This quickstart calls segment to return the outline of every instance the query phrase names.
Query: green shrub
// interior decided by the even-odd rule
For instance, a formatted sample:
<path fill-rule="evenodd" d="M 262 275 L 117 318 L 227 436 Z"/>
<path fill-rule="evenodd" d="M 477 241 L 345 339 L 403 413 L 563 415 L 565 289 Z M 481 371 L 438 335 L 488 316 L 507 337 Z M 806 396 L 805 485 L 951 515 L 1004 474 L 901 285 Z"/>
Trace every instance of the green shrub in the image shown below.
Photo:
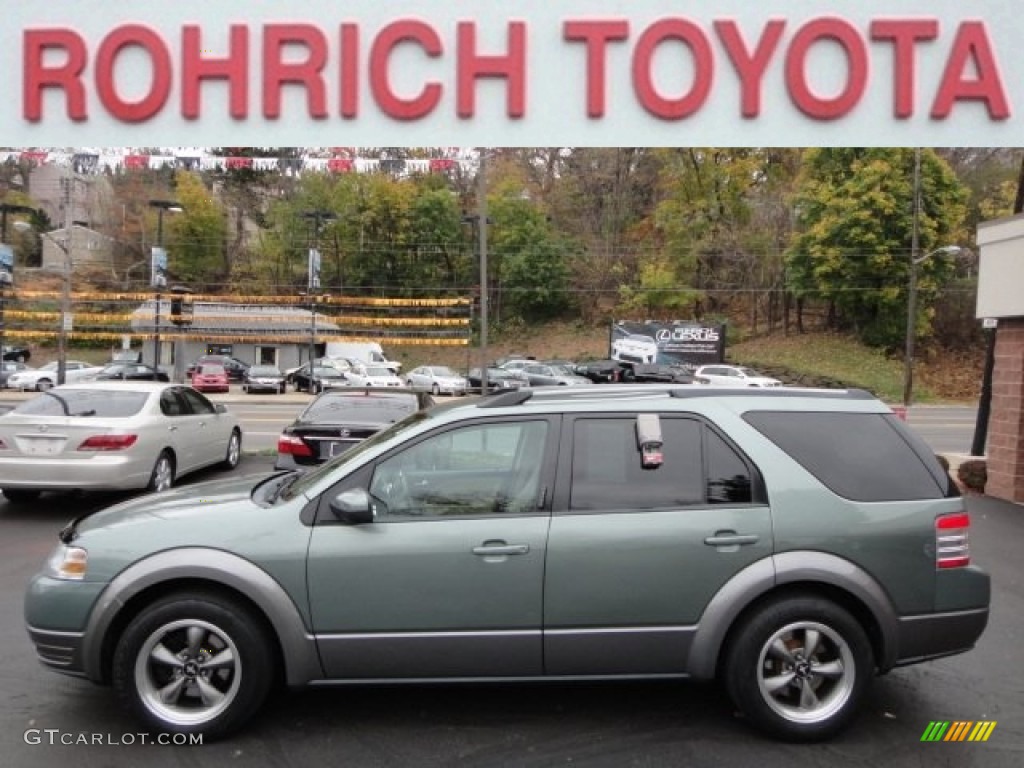
<path fill-rule="evenodd" d="M 971 490 L 979 492 L 984 492 L 985 487 L 987 480 L 987 468 L 985 460 L 979 459 L 973 459 L 964 462 L 959 465 L 957 472 L 958 478 L 965 487 Z"/>

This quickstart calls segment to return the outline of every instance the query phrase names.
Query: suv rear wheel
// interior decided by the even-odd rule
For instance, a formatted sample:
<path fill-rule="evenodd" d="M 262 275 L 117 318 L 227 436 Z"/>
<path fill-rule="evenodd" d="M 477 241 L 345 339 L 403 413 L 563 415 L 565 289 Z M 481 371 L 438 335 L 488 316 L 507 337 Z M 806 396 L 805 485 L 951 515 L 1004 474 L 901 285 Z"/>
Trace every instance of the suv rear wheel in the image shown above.
<path fill-rule="evenodd" d="M 725 656 L 724 683 L 736 706 L 758 727 L 778 737 L 796 741 L 811 741 L 829 738 L 845 727 L 854 715 L 874 673 L 873 654 L 865 630 L 846 610 L 828 600 L 808 595 L 787 597 L 771 601 L 758 608 L 737 626 Z"/>

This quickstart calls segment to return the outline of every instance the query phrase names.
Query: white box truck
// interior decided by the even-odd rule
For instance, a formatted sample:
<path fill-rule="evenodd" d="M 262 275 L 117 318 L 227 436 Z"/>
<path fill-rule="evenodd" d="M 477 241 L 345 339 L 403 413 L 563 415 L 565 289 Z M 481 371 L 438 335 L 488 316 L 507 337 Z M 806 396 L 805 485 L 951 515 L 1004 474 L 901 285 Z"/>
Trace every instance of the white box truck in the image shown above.
<path fill-rule="evenodd" d="M 376 364 L 385 366 L 397 374 L 401 367 L 401 362 L 388 359 L 379 343 L 375 342 L 328 342 L 325 346 L 325 356 L 332 358 L 344 358 L 361 362 L 367 364 Z"/>

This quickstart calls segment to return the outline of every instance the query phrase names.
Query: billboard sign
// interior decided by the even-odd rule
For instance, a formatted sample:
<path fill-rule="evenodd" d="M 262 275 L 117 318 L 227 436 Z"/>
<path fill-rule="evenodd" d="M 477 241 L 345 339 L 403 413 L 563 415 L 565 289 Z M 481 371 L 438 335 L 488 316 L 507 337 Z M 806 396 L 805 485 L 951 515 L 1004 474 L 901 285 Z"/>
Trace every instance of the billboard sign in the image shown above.
<path fill-rule="evenodd" d="M 618 321 L 611 325 L 609 355 L 611 359 L 635 364 L 692 365 L 696 366 L 723 362 L 725 351 L 725 325 L 692 322 Z"/>
<path fill-rule="evenodd" d="M 0 287 L 5 287 L 13 285 L 14 257 L 14 252 L 11 246 L 6 244 L 0 243 Z"/>
<path fill-rule="evenodd" d="M 311 293 L 321 288 L 321 256 L 318 249 L 310 248 L 308 255 L 308 291 Z"/>
<path fill-rule="evenodd" d="M 167 250 L 161 247 L 153 247 L 151 251 L 151 286 L 155 288 L 164 288 L 167 284 Z"/>

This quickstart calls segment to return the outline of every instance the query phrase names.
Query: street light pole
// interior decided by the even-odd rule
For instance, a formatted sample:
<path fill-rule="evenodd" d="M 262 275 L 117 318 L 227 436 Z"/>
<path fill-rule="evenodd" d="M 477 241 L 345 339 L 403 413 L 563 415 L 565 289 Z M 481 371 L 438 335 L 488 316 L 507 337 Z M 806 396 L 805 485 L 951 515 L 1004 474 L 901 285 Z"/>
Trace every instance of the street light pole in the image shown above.
<path fill-rule="evenodd" d="M 314 361 L 316 357 L 316 297 L 320 289 L 320 273 L 321 267 L 319 249 L 319 239 L 321 228 L 323 222 L 336 220 L 336 215 L 330 211 L 322 210 L 303 211 L 302 217 L 312 222 L 312 229 L 309 235 L 307 255 L 307 294 L 310 304 L 310 340 L 309 344 L 310 390 L 316 389 Z"/>
<path fill-rule="evenodd" d="M 162 289 L 166 284 L 166 261 L 161 265 L 157 265 L 155 257 L 151 262 L 152 275 L 151 282 L 155 290 L 154 321 L 154 353 L 153 368 L 158 371 L 161 358 L 161 342 L 160 333 Z M 158 221 L 156 247 L 162 254 L 163 248 L 163 215 L 165 211 L 174 212 L 180 212 L 184 209 L 178 202 L 167 200 L 154 199 L 149 201 L 149 206 L 158 209 Z M 165 255 L 160 257 L 165 259 Z"/>

